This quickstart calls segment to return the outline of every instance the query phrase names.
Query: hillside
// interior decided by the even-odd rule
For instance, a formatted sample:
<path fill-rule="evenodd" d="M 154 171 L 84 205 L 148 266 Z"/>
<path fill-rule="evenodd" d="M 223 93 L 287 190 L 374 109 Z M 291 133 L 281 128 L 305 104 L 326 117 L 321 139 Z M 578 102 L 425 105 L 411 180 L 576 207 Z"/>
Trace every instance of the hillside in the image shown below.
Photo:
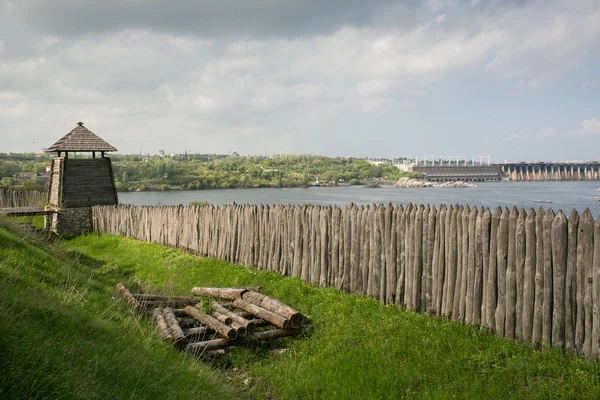
<path fill-rule="evenodd" d="M 80 237 L 48 244 L 20 234 L 3 224 L 0 230 L 0 363 L 0 397 L 7 398 L 221 398 L 233 397 L 290 399 L 297 398 L 430 398 L 597 398 L 600 394 L 600 365 L 594 362 L 566 357 L 558 350 L 548 349 L 537 351 L 526 345 L 498 339 L 490 333 L 445 320 L 386 306 L 366 297 L 341 293 L 333 289 L 318 289 L 299 280 L 197 256 L 160 246 L 109 235 Z M 262 285 L 264 293 L 278 298 L 310 316 L 314 327 L 312 334 L 300 339 L 282 340 L 279 344 L 232 350 L 229 354 L 208 364 L 198 362 L 164 345 L 145 320 L 134 316 L 122 302 L 113 298 L 115 282 L 120 280 L 135 288 L 165 294 L 188 294 L 191 287 L 196 285 L 221 286 Z M 288 349 L 284 354 L 273 355 L 268 352 L 274 347 Z"/>

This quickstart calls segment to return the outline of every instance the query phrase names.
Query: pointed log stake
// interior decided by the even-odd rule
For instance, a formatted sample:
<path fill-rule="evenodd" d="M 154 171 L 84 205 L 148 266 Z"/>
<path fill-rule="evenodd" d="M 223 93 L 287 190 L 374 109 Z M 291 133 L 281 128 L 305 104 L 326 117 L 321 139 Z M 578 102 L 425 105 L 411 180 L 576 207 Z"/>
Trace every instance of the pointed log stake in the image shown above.
<path fill-rule="evenodd" d="M 244 293 L 248 292 L 248 290 L 244 288 L 213 288 L 197 287 L 192 288 L 192 294 L 199 296 L 203 296 L 223 299 L 232 300 L 241 299 Z"/>
<path fill-rule="evenodd" d="M 237 336 L 237 332 L 232 328 L 222 323 L 209 315 L 202 313 L 195 308 L 188 305 L 185 309 L 186 314 L 205 325 L 211 329 L 217 332 L 223 336 L 229 339 L 235 339 Z"/>
<path fill-rule="evenodd" d="M 139 305 L 140 304 L 138 302 L 122 283 L 117 283 L 116 288 L 121 296 L 129 303 L 133 305 L 136 309 Z"/>
<path fill-rule="evenodd" d="M 220 349 L 240 344 L 253 343 L 265 340 L 277 339 L 279 338 L 297 335 L 303 332 L 311 326 L 309 325 L 302 327 L 306 329 L 299 330 L 277 329 L 266 331 L 256 332 L 247 336 L 242 339 L 233 340 L 221 339 L 216 339 L 193 343 L 188 344 L 185 348 L 185 351 L 193 355 L 198 355 L 208 351 Z"/>
<path fill-rule="evenodd" d="M 565 341 L 565 289 L 567 262 L 568 246 L 568 224 L 563 212 L 559 210 L 552 223 L 551 231 L 553 268 L 553 306 L 552 329 L 552 346 L 564 347 Z"/>
<path fill-rule="evenodd" d="M 156 323 L 157 330 L 161 338 L 165 340 L 170 340 L 173 338 L 168 328 L 168 326 L 163 314 L 163 308 L 155 308 L 153 312 L 153 317 Z"/>
<path fill-rule="evenodd" d="M 247 331 L 251 332 L 255 330 L 256 324 L 229 310 L 216 302 L 212 302 L 211 305 L 214 310 L 226 315 L 232 319 L 232 328 L 234 323 L 236 323 L 240 326 L 244 327 Z"/>
<path fill-rule="evenodd" d="M 169 330 L 174 340 L 178 341 L 184 338 L 184 334 L 174 314 L 172 309 L 167 307 L 163 311 L 163 315 L 166 322 Z"/>
<path fill-rule="evenodd" d="M 283 317 L 261 307 L 251 303 L 244 300 L 235 300 L 233 303 L 234 306 L 252 314 L 259 318 L 266 320 L 277 326 L 281 328 L 286 329 L 290 326 L 289 321 Z"/>
<path fill-rule="evenodd" d="M 243 300 L 255 305 L 256 305 L 283 317 L 288 320 L 292 328 L 299 328 L 302 324 L 304 317 L 301 313 L 278 300 L 269 297 L 255 292 L 248 292 L 243 295 Z"/>

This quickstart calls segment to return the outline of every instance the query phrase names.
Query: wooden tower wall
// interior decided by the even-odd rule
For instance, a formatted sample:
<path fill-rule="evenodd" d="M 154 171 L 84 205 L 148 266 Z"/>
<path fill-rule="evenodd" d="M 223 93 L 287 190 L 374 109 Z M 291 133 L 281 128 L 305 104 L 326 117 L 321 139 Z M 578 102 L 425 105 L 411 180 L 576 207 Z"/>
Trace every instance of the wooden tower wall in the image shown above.
<path fill-rule="evenodd" d="M 48 204 L 52 206 L 62 208 L 70 208 L 89 207 L 93 205 L 111 205 L 118 204 L 118 198 L 113 176 L 111 158 L 83 159 L 69 159 L 62 157 L 53 158 Z"/>

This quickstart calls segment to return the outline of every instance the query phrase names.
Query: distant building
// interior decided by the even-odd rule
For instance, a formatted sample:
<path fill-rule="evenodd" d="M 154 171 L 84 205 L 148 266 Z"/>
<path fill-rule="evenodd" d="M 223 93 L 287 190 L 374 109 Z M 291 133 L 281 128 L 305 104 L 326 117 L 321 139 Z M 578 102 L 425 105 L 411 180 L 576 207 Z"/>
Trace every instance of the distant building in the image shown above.
<path fill-rule="evenodd" d="M 161 158 L 165 156 L 165 152 L 164 150 L 160 150 L 159 149 L 158 154 Z"/>

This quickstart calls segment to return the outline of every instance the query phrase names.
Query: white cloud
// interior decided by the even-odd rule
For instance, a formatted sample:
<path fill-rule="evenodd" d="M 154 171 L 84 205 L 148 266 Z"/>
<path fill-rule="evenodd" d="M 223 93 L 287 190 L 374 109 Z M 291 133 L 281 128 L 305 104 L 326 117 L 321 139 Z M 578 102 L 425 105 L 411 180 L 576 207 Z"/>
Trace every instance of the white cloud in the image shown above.
<path fill-rule="evenodd" d="M 553 137 L 555 133 L 555 132 L 554 128 L 547 126 L 541 132 L 537 134 L 537 138 L 542 138 Z"/>
<path fill-rule="evenodd" d="M 600 43 L 600 4 L 595 0 L 575 0 L 566 7 L 561 1 L 513 3 L 473 1 L 469 4 L 448 0 L 434 0 L 422 6 L 411 8 L 401 7 L 385 21 L 397 20 L 402 22 L 378 25 L 377 20 L 357 23 L 353 20 L 303 34 L 284 35 L 275 29 L 267 35 L 254 35 L 245 31 L 238 35 L 220 36 L 134 23 L 120 25 L 131 29 L 116 28 L 84 32 L 27 30 L 11 35 L 2 34 L 0 69 L 0 107 L 11 119 L 11 130 L 45 132 L 49 126 L 66 133 L 77 120 L 98 124 L 98 134 L 143 133 L 147 143 L 161 143 L 169 131 L 169 141 L 205 145 L 201 137 L 227 132 L 251 152 L 265 144 L 283 148 L 283 134 L 302 138 L 310 131 L 329 132 L 343 138 L 346 132 L 332 132 L 335 122 L 354 119 L 364 125 L 385 114 L 396 116 L 426 96 L 433 98 L 459 75 L 479 75 L 482 87 L 473 90 L 486 91 L 485 80 L 508 80 L 506 87 L 536 90 L 552 83 L 552 79 L 593 56 Z M 512 134 L 503 139 L 510 141 L 551 137 L 557 134 L 551 126 L 538 133 Z M 594 119 L 582 122 L 581 134 L 595 133 Z M 420 103 L 423 120 L 437 112 Z M 597 80 L 589 80 L 582 87 L 590 89 Z M 376 113 L 373 120 L 360 113 Z M 26 106 L 16 107 L 22 99 L 27 99 Z M 0 120 L 0 128 L 7 129 L 8 123 Z M 19 14 L 21 6 L 18 2 L 14 14 Z M 215 140 L 219 148 L 228 145 Z"/>
<path fill-rule="evenodd" d="M 539 133 L 531 135 L 527 134 L 523 134 L 515 133 L 504 137 L 505 142 L 506 141 L 529 140 L 535 139 L 539 140 L 541 139 L 553 137 L 555 134 L 555 129 L 549 126 L 545 126 Z"/>
<path fill-rule="evenodd" d="M 575 131 L 575 134 L 582 135 L 600 135 L 600 120 L 596 118 L 592 118 L 592 119 L 585 120 L 580 123 L 581 127 L 581 128 Z"/>

